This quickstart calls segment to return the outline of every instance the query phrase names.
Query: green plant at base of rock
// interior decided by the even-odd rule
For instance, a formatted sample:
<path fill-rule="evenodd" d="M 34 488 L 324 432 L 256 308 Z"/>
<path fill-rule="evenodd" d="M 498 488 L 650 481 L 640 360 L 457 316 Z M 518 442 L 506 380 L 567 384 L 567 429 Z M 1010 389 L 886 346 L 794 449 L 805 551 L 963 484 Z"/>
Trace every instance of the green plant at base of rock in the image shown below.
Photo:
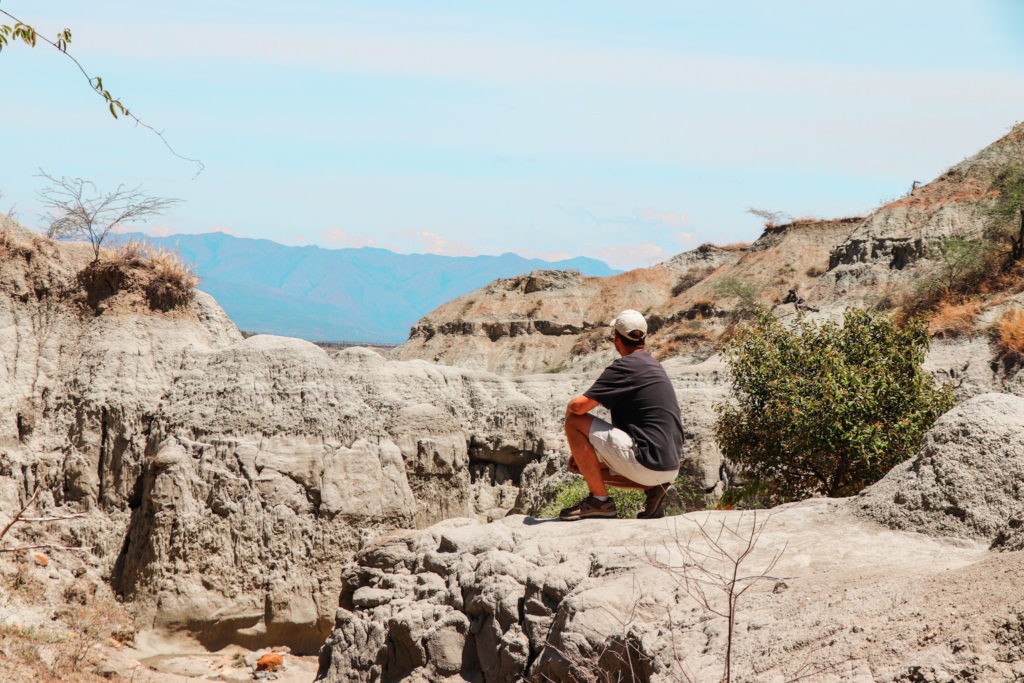
<path fill-rule="evenodd" d="M 756 493 L 763 503 L 776 504 L 815 495 L 850 496 L 883 476 L 891 467 L 913 455 L 926 430 L 954 403 L 950 386 L 939 387 L 920 367 L 928 347 L 928 332 L 920 319 L 899 328 L 883 316 L 853 309 L 847 311 L 841 324 L 799 322 L 789 329 L 767 312 L 740 330 L 723 351 L 732 373 L 732 401 L 718 404 L 715 436 L 723 455 L 739 466 L 749 482 L 757 482 Z"/>
<path fill-rule="evenodd" d="M 590 492 L 585 480 L 580 475 L 556 487 L 550 493 L 551 499 L 537 514 L 541 517 L 556 517 L 563 508 L 570 507 L 582 501 Z M 677 502 L 670 502 L 666 509 L 666 514 L 673 515 L 696 509 L 699 496 L 697 487 L 689 474 L 680 474 L 673 484 L 676 490 L 678 498 Z M 619 518 L 628 518 L 633 517 L 644 508 L 646 501 L 645 491 L 633 489 L 621 489 L 608 486 L 609 495 L 615 502 Z"/>

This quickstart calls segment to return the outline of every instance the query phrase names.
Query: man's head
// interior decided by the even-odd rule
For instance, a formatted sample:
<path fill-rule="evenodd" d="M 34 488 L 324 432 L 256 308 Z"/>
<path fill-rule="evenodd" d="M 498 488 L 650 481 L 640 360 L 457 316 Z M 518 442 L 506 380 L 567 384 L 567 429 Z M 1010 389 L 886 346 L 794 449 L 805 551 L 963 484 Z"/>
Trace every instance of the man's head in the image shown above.
<path fill-rule="evenodd" d="M 631 351 L 644 346 L 647 332 L 647 323 L 642 314 L 632 309 L 628 309 L 621 312 L 611 323 L 616 340 L 622 344 L 626 350 Z"/>

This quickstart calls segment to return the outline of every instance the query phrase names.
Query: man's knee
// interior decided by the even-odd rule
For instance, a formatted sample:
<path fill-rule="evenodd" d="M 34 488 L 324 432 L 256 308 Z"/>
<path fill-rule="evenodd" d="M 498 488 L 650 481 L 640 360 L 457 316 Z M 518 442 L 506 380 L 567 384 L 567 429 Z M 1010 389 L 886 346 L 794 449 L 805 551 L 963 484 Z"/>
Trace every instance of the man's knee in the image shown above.
<path fill-rule="evenodd" d="M 589 430 L 593 417 L 588 414 L 567 414 L 565 422 L 565 429 L 567 433 L 578 432 L 584 435 L 589 435 Z"/>

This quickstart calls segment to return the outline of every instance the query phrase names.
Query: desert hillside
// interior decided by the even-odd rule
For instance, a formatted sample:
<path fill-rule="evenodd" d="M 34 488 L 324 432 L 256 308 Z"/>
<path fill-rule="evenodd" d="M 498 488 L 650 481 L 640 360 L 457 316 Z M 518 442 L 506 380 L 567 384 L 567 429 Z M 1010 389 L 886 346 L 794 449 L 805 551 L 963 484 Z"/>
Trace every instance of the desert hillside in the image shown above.
<path fill-rule="evenodd" d="M 748 307 L 758 304 L 773 307 L 778 315 L 837 315 L 849 305 L 889 310 L 916 296 L 914 287 L 919 281 L 943 277 L 942 245 L 950 240 L 982 239 L 991 222 L 986 210 L 994 199 L 993 182 L 1002 169 L 1024 162 L 1024 126 L 1016 126 L 1009 134 L 927 183 L 864 217 L 823 220 L 810 218 L 769 226 L 752 245 L 733 245 L 726 248 L 704 245 L 652 267 L 602 279 L 541 272 L 513 279 L 503 279 L 439 307 L 412 327 L 409 339 L 392 353 L 396 359 L 421 358 L 433 362 L 510 374 L 594 369 L 603 366 L 613 353 L 605 342 L 608 322 L 625 306 L 642 311 L 655 323 L 650 345 L 663 359 L 677 356 L 691 363 L 710 357 Z M 978 288 L 967 319 L 945 337 L 982 335 L 1020 287 L 1018 280 Z"/>

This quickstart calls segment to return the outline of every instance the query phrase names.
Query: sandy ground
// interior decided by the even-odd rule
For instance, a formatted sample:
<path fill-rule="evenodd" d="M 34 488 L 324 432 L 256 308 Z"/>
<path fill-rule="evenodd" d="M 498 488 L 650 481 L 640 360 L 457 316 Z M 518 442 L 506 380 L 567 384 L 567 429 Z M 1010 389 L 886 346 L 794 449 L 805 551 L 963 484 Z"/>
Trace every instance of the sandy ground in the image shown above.
<path fill-rule="evenodd" d="M 170 634 L 157 631 L 148 631 L 137 634 L 134 647 L 126 648 L 118 653 L 120 675 L 127 679 L 141 683 L 152 682 L 164 682 L 173 683 L 199 680 L 254 681 L 254 665 L 261 655 L 271 651 L 267 649 L 254 651 L 232 645 L 217 652 L 208 652 L 196 641 L 183 634 Z M 284 654 L 285 668 L 262 680 L 275 680 L 284 683 L 310 683 L 317 673 L 317 658 L 313 656 L 296 656 Z"/>

